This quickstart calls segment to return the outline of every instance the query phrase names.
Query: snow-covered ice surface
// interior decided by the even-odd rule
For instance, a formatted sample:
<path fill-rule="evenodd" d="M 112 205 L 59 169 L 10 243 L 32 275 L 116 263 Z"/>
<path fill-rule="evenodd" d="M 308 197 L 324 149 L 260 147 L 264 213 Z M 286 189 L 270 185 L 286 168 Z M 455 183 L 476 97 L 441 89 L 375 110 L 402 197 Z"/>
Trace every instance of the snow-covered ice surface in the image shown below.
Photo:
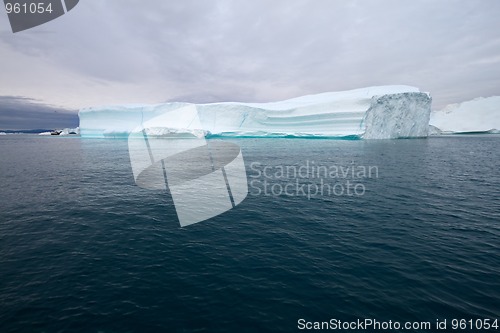
<path fill-rule="evenodd" d="M 86 108 L 79 111 L 81 137 L 119 137 L 127 136 L 138 128 L 144 128 L 148 135 L 182 137 L 218 136 L 241 137 L 348 137 L 352 136 L 361 138 L 378 139 L 408 137 L 424 137 L 428 135 L 428 129 L 431 99 L 427 93 L 421 93 L 417 87 L 399 86 L 379 86 L 340 92 L 330 92 L 299 97 L 278 102 L 264 103 L 241 103 L 233 102 L 202 104 L 195 104 L 201 128 L 191 125 L 186 126 L 186 120 L 179 110 L 193 104 L 176 102 L 153 105 L 128 105 Z M 156 118 L 161 125 L 155 126 Z M 164 119 L 170 119 L 167 124 Z"/>
<path fill-rule="evenodd" d="M 452 104 L 439 111 L 434 111 L 431 113 L 430 124 L 441 131 L 435 134 L 443 133 L 460 133 L 483 132 L 498 132 L 500 129 L 500 96 L 484 98 L 481 97 L 470 101 L 457 104 Z"/>

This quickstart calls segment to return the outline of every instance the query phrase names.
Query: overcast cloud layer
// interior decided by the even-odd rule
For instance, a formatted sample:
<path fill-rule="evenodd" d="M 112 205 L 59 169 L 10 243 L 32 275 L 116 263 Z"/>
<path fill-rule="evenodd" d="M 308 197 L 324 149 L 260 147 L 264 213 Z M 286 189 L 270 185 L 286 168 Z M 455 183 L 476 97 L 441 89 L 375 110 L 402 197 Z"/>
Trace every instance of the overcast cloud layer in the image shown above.
<path fill-rule="evenodd" d="M 0 130 L 42 129 L 73 128 L 78 126 L 78 118 L 75 112 L 68 112 L 68 110 L 62 109 L 48 105 L 38 103 L 35 101 L 25 98 L 21 98 L 0 96 Z"/>
<path fill-rule="evenodd" d="M 432 93 L 434 109 L 481 96 L 500 95 L 500 0 L 467 1 L 405 1 L 387 0 L 371 1 L 295 0 L 256 1 L 238 0 L 158 1 L 114 0 L 103 1 L 81 0 L 77 7 L 62 17 L 39 27 L 15 34 L 11 32 L 5 11 L 0 14 L 0 96 L 13 96 L 36 99 L 40 102 L 75 110 L 85 106 L 120 103 L 153 103 L 176 100 L 194 102 L 229 101 L 271 101 L 327 91 L 344 90 L 374 85 L 397 84 L 413 85 Z"/>

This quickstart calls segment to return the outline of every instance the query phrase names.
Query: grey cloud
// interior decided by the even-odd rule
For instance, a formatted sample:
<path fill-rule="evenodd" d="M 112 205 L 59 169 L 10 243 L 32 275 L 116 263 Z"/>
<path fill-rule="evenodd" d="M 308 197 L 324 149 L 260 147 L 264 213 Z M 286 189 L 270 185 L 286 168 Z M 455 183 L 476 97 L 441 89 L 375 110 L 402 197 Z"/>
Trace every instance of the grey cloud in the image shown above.
<path fill-rule="evenodd" d="M 0 96 L 0 130 L 42 129 L 69 128 L 78 126 L 78 117 L 76 111 L 70 111 L 48 105 L 38 103 L 37 101 L 25 97 L 11 96 Z"/>
<path fill-rule="evenodd" d="M 34 32 L 17 35 L 0 34 L 1 40 L 20 52 L 47 59 L 59 65 L 62 70 L 112 83 L 145 84 L 153 76 L 174 86 L 184 93 L 173 95 L 166 90 L 165 99 L 192 98 L 198 100 L 234 100 L 263 101 L 292 97 L 297 94 L 306 94 L 384 84 L 410 84 L 433 93 L 435 108 L 483 95 L 500 94 L 500 40 L 498 36 L 500 29 L 500 2 L 495 0 L 473 1 L 447 0 L 439 1 L 421 0 L 412 2 L 395 0 L 365 1 L 298 0 L 294 1 L 232 0 L 210 1 L 121 1 L 83 1 L 71 12 L 58 21 L 38 30 L 55 32 L 41 37 Z"/>

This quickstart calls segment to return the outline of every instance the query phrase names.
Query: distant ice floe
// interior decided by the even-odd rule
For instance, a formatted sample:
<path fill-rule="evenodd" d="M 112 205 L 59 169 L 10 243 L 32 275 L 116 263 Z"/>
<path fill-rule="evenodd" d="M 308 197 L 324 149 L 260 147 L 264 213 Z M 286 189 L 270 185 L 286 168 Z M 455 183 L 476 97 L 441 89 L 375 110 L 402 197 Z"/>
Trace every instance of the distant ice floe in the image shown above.
<path fill-rule="evenodd" d="M 241 103 L 233 102 L 202 104 L 178 103 L 179 102 L 151 105 L 123 105 L 85 108 L 79 111 L 81 137 L 126 137 L 137 128 L 144 128 L 148 135 L 163 137 L 294 137 L 339 137 L 352 137 L 370 139 L 384 139 L 428 136 L 428 127 L 431 108 L 431 99 L 428 93 L 421 93 L 417 87 L 400 86 L 379 86 L 340 92 L 330 92 L 299 97 L 278 102 L 264 103 Z M 200 126 L 196 127 L 192 125 L 186 128 L 186 120 L 180 109 L 190 105 L 195 105 Z M 168 123 L 161 120 L 167 114 Z"/>
<path fill-rule="evenodd" d="M 482 97 L 461 103 L 449 105 L 440 111 L 433 111 L 430 118 L 431 134 L 464 133 L 500 133 L 500 96 L 493 97 L 483 98 Z"/>
<path fill-rule="evenodd" d="M 65 128 L 62 130 L 61 131 L 59 135 L 65 136 L 66 135 L 79 135 L 80 133 L 80 128 L 78 127 L 74 128 Z"/>
<path fill-rule="evenodd" d="M 65 128 L 61 130 L 56 130 L 49 132 L 45 132 L 39 133 L 39 135 L 44 136 L 56 135 L 58 136 L 75 135 L 79 135 L 80 133 L 80 128 L 78 127 L 74 128 Z"/>

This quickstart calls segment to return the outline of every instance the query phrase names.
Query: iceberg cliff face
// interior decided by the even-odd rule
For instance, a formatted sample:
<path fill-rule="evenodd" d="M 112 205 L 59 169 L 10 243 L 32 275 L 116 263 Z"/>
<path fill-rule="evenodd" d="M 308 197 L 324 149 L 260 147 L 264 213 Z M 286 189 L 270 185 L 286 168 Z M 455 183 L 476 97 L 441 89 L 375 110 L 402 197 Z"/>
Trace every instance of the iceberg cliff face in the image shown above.
<path fill-rule="evenodd" d="M 366 113 L 365 121 L 366 127 L 362 138 L 369 139 L 404 138 L 417 137 L 428 137 L 431 100 L 427 94 L 411 92 L 406 93 L 378 96 L 372 98 L 372 102 L 370 107 Z"/>
<path fill-rule="evenodd" d="M 428 132 L 431 99 L 428 94 L 419 92 L 417 88 L 406 86 L 380 86 L 341 92 L 332 92 L 300 97 L 279 102 L 265 103 L 237 103 L 233 102 L 204 104 L 195 105 L 198 115 L 200 127 L 186 126 L 186 116 L 179 110 L 193 104 L 185 103 L 169 103 L 154 105 L 115 106 L 83 109 L 79 112 L 81 137 L 112 137 L 127 136 L 138 128 L 144 128 L 148 135 L 182 137 L 218 136 L 245 137 L 338 137 L 354 136 L 369 139 L 381 139 L 407 137 L 426 137 Z"/>
<path fill-rule="evenodd" d="M 500 96 L 485 98 L 480 97 L 473 100 L 457 104 L 452 104 L 439 111 L 431 112 L 430 125 L 440 130 L 436 133 L 459 133 L 482 132 L 498 132 L 500 129 Z"/>

